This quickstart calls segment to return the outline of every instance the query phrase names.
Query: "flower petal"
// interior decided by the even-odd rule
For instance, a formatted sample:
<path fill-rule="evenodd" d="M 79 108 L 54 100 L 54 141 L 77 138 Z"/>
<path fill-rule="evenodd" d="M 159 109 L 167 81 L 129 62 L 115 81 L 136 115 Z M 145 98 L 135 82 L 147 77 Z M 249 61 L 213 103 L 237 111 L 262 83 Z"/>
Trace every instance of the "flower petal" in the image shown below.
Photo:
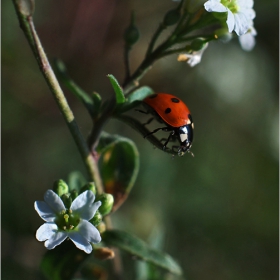
<path fill-rule="evenodd" d="M 94 216 L 97 210 L 101 205 L 103 203 L 100 201 L 98 201 L 88 206 L 87 211 L 85 211 L 82 213 L 80 213 L 80 217 L 85 220 L 91 220 Z"/>
<path fill-rule="evenodd" d="M 58 229 L 57 225 L 54 223 L 45 223 L 41 226 L 40 226 L 36 233 L 36 239 L 39 241 L 44 241 L 51 238 L 57 231 Z"/>
<path fill-rule="evenodd" d="M 51 236 L 51 238 L 45 242 L 45 247 L 48 249 L 52 249 L 56 247 L 56 246 L 61 244 L 67 237 L 67 233 L 65 232 L 59 231 L 57 232 Z"/>
<path fill-rule="evenodd" d="M 239 41 L 241 46 L 243 50 L 247 51 L 251 51 L 254 47 L 256 42 L 255 43 L 255 38 L 256 34 L 257 34 L 255 29 L 253 27 L 250 31 L 243 35 L 239 37 Z"/>
<path fill-rule="evenodd" d="M 34 206 L 35 209 L 39 215 L 43 220 L 47 222 L 51 222 L 54 221 L 55 217 L 55 213 L 54 212 L 49 206 L 46 202 L 42 201 L 35 201 Z"/>
<path fill-rule="evenodd" d="M 70 231 L 68 235 L 69 237 L 75 245 L 75 246 L 81 250 L 82 250 L 88 254 L 92 252 L 92 248 L 91 244 L 87 241 L 85 237 L 80 234 L 80 233 L 76 231 L 72 231 L 71 233 Z"/>
<path fill-rule="evenodd" d="M 233 30 L 235 25 L 235 19 L 233 14 L 228 8 L 227 21 L 226 20 L 230 34 Z"/>
<path fill-rule="evenodd" d="M 251 20 L 255 18 L 256 14 L 256 12 L 252 9 L 248 9 L 243 13 L 245 13 L 247 18 L 251 19 Z"/>
<path fill-rule="evenodd" d="M 206 10 L 206 11 L 211 12 L 226 12 L 227 10 L 227 9 L 224 5 L 219 2 L 221 1 L 210 0 L 208 1 L 204 4 L 204 6 Z"/>
<path fill-rule="evenodd" d="M 54 212 L 57 213 L 61 212 L 61 211 L 66 209 L 64 205 L 62 200 L 61 199 L 56 193 L 51 190 L 47 190 L 44 196 L 44 199 L 45 201 Z"/>
<path fill-rule="evenodd" d="M 89 220 L 93 217 L 96 211 L 101 204 L 101 202 L 99 203 L 100 202 L 93 203 L 95 198 L 95 196 L 92 191 L 90 191 L 88 190 L 79 195 L 72 203 L 70 208 L 71 208 L 72 211 L 79 214 L 82 219 Z"/>
<path fill-rule="evenodd" d="M 248 31 L 249 27 L 248 21 L 246 17 L 243 13 L 239 13 L 234 15 L 235 21 L 235 27 L 234 29 L 237 35 L 240 36 L 244 34 Z"/>
<path fill-rule="evenodd" d="M 238 6 L 241 8 L 252 8 L 254 3 L 254 1 L 252 0 L 238 0 Z"/>
<path fill-rule="evenodd" d="M 87 240 L 92 243 L 98 243 L 101 241 L 101 237 L 99 232 L 96 228 L 96 227 L 91 224 L 90 222 L 83 220 L 82 220 L 77 227 L 79 233 Z"/>

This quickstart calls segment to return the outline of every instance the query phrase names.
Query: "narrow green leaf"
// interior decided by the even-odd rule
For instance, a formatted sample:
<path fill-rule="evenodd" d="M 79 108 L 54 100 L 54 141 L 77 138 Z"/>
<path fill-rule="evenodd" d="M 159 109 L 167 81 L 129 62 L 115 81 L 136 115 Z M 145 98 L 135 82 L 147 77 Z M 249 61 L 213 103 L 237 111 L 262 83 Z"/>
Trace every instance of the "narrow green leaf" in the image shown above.
<path fill-rule="evenodd" d="M 61 60 L 57 59 L 56 61 L 55 59 L 55 66 L 57 74 L 59 78 L 72 93 L 83 103 L 92 117 L 96 116 L 98 112 L 100 105 L 101 104 L 95 104 L 94 100 L 95 99 L 90 96 L 75 83 L 69 76 L 65 65 Z"/>
<path fill-rule="evenodd" d="M 93 99 L 94 106 L 96 111 L 99 112 L 100 107 L 101 109 L 102 100 L 101 96 L 96 92 L 92 92 L 91 95 L 92 101 Z"/>
<path fill-rule="evenodd" d="M 143 87 L 137 89 L 130 94 L 127 99 L 128 103 L 130 103 L 136 100 L 142 100 L 148 96 L 154 93 L 154 92 L 151 88 L 147 86 L 143 86 Z"/>
<path fill-rule="evenodd" d="M 143 99 L 150 95 L 154 93 L 154 92 L 151 88 L 147 86 L 144 86 L 134 91 L 127 97 L 127 101 L 119 106 L 116 110 L 115 112 L 118 114 L 123 113 L 136 107 L 141 104 Z"/>
<path fill-rule="evenodd" d="M 47 279 L 52 280 L 67 280 L 73 279 L 74 274 L 79 270 L 82 263 L 86 260 L 89 255 L 78 249 L 74 245 L 71 241 L 65 241 L 54 249 L 46 252 L 42 259 L 40 267 L 43 273 Z"/>
<path fill-rule="evenodd" d="M 147 262 L 167 270 L 172 273 L 178 275 L 182 275 L 182 270 L 178 263 L 169 255 L 151 248 L 144 242 L 136 237 L 126 232 L 118 230 L 111 230 L 109 231 L 105 231 L 102 235 L 102 241 L 109 246 L 117 247 Z"/>
<path fill-rule="evenodd" d="M 122 89 L 117 80 L 113 75 L 109 74 L 107 76 L 109 79 L 112 85 L 116 95 L 116 102 L 117 104 L 121 104 L 125 102 L 125 100 L 126 100 Z"/>
<path fill-rule="evenodd" d="M 126 138 L 115 135 L 110 135 L 104 132 L 101 136 L 97 151 L 101 154 L 99 159 L 99 163 L 101 175 L 104 185 L 106 193 L 111 193 L 114 197 L 114 202 L 113 211 L 115 210 L 124 202 L 133 186 L 137 176 L 139 168 L 139 154 L 137 149 L 134 143 L 130 140 Z"/>

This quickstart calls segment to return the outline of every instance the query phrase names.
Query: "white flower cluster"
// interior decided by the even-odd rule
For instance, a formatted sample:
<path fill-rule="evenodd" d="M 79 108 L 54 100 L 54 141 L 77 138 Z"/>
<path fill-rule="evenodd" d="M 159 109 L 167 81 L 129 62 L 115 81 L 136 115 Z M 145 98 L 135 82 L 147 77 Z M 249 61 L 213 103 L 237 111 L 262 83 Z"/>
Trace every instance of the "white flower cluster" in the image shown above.
<path fill-rule="evenodd" d="M 238 36 L 240 36 L 239 39 L 242 49 L 249 51 L 254 47 L 255 43 L 256 30 L 254 28 L 253 24 L 253 20 L 256 14 L 253 8 L 253 4 L 254 4 L 253 0 L 208 0 L 204 5 L 206 11 L 211 12 L 223 13 L 227 13 L 227 18 L 226 22 L 228 27 L 229 32 L 235 31 Z"/>
<path fill-rule="evenodd" d="M 254 2 L 253 0 L 209 0 L 204 3 L 204 7 L 207 12 L 225 13 L 226 17 L 225 23 L 227 24 L 228 30 L 228 35 L 234 31 L 239 37 L 239 41 L 241 46 L 243 50 L 249 51 L 253 49 L 255 45 L 255 37 L 257 33 L 254 27 L 253 20 L 256 16 L 255 12 L 253 8 Z M 192 67 L 200 63 L 203 54 L 208 45 L 207 43 L 201 50 L 197 51 L 193 51 L 190 53 L 180 54 L 177 59 L 180 61 L 185 61 Z M 189 11 L 197 10 L 200 5 L 202 6 L 201 0 L 194 1 L 188 0 L 187 2 Z"/>

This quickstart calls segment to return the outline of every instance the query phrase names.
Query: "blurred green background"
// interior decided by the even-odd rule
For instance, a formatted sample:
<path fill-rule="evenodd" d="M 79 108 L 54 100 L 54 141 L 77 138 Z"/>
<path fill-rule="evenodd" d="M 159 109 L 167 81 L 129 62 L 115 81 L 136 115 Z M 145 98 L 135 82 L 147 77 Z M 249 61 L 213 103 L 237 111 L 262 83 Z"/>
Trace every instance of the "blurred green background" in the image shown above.
<path fill-rule="evenodd" d="M 257 38 L 257 45 L 251 53 L 244 52 L 236 39 L 227 44 L 213 41 L 205 52 L 201 63 L 192 69 L 186 63 L 177 63 L 175 55 L 158 61 L 142 81 L 140 85 L 148 85 L 158 92 L 167 92 L 178 96 L 188 104 L 195 123 L 194 158 L 189 155 L 173 158 L 169 155 L 153 148 L 150 143 L 124 124 L 112 119 L 106 126 L 106 131 L 128 137 L 135 141 L 140 153 L 140 172 L 130 196 L 124 205 L 112 215 L 114 227 L 128 231 L 147 241 L 155 231 L 162 240 L 161 249 L 172 255 L 182 266 L 187 279 L 206 279 L 271 280 L 278 279 L 279 246 L 279 160 L 278 156 L 279 94 L 279 3 L 275 0 L 265 1 L 255 1 Z M 78 170 L 86 174 L 79 154 L 61 115 L 41 74 L 25 38 L 21 30 L 11 1 L 2 1 L 2 8 L 2 279 L 38 279 L 39 262 L 46 250 L 34 237 L 35 231 L 43 222 L 34 210 L 34 200 L 43 200 L 43 193 L 51 187 L 54 180 L 61 178 L 66 180 L 71 171 Z M 131 9 L 136 10 L 136 21 L 141 33 L 141 38 L 131 53 L 132 70 L 136 68 L 143 58 L 148 42 L 164 14 L 177 4 L 168 0 L 149 1 L 145 0 L 123 1 L 99 0 L 63 1 L 37 1 L 34 19 L 38 32 L 49 58 L 61 58 L 66 64 L 73 79 L 88 92 L 95 90 L 105 99 L 113 93 L 106 74 L 112 74 L 121 82 L 124 77 L 122 33 L 128 25 Z M 85 136 L 90 132 L 91 120 L 83 107 L 69 92 L 65 91 L 78 123 Z M 135 279 L 135 275 L 130 270 L 137 265 L 134 260 L 126 259 L 127 279 Z M 133 113 L 137 117 L 146 118 Z"/>

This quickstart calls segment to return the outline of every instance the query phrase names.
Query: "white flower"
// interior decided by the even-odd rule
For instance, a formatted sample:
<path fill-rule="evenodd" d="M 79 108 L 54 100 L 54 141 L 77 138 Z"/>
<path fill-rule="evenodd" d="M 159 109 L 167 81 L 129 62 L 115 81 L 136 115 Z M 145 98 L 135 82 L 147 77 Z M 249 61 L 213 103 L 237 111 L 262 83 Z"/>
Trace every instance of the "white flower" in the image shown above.
<path fill-rule="evenodd" d="M 202 49 L 198 51 L 193 51 L 190 55 L 189 53 L 181 54 L 178 56 L 177 60 L 181 62 L 181 61 L 185 61 L 192 67 L 193 67 L 201 62 L 201 59 L 203 54 L 205 50 L 208 46 L 208 43 L 206 43 Z"/>
<path fill-rule="evenodd" d="M 66 209 L 62 200 L 56 193 L 51 190 L 47 190 L 44 196 L 44 201 L 36 201 L 34 206 L 40 217 L 46 222 L 37 230 L 36 235 L 37 240 L 41 241 L 45 241 L 45 247 L 48 249 L 52 249 L 63 242 L 67 237 L 71 239 L 76 246 L 78 248 L 89 254 L 92 250 L 92 247 L 90 243 L 98 243 L 102 240 L 99 231 L 89 222 L 95 214 L 97 209 L 100 207 L 101 203 L 100 201 L 93 203 L 95 198 L 93 192 L 88 190 L 79 195 L 72 203 L 69 209 Z"/>
<path fill-rule="evenodd" d="M 230 33 L 234 30 L 238 36 L 245 34 L 251 26 L 251 23 L 255 16 L 255 12 L 253 9 L 253 4 L 254 4 L 253 0 L 208 0 L 204 5 L 205 9 L 209 12 L 215 12 L 222 13 L 227 12 L 227 18 L 226 22 Z"/>
<path fill-rule="evenodd" d="M 243 50 L 247 51 L 251 51 L 254 48 L 255 44 L 255 37 L 257 34 L 257 33 L 254 27 L 252 26 L 248 31 L 247 33 L 239 37 L 239 41 L 241 46 Z"/>

